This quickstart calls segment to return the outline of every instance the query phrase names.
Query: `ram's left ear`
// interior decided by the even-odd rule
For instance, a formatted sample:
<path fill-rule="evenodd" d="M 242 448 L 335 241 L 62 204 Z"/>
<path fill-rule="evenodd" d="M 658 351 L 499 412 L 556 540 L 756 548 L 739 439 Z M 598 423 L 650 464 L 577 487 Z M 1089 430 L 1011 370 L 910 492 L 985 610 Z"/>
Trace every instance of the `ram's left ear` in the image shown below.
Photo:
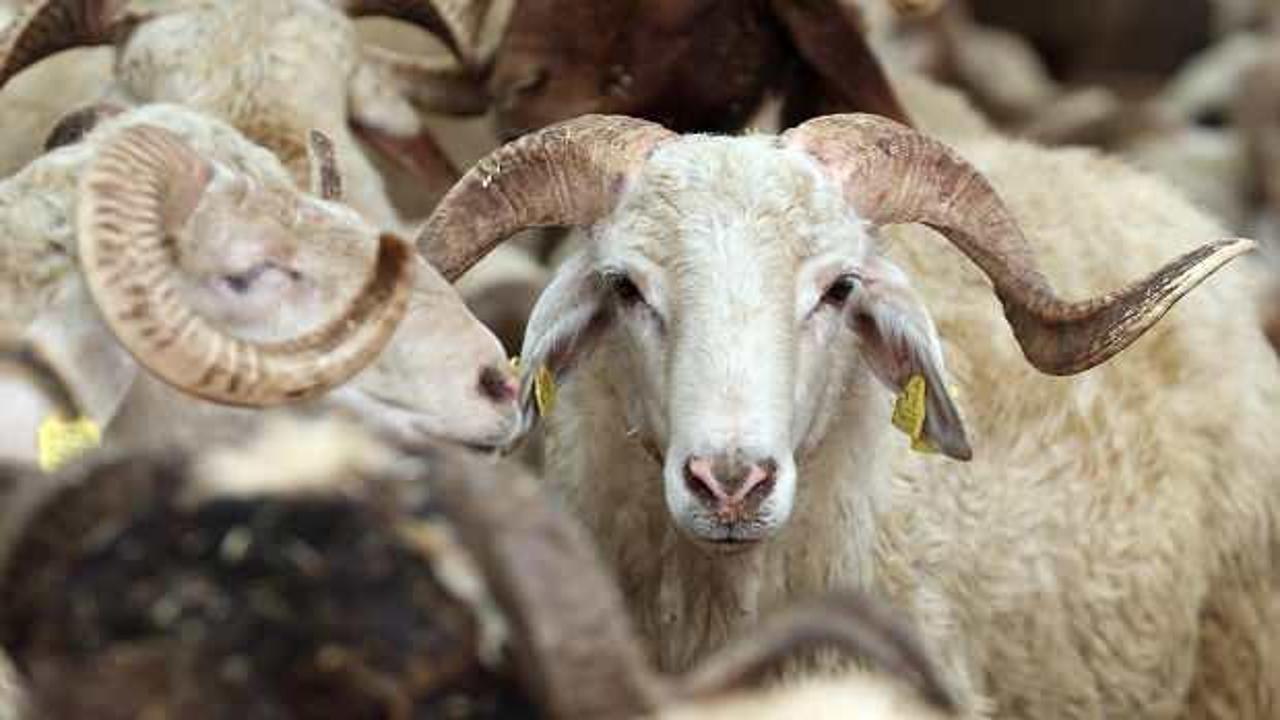
<path fill-rule="evenodd" d="M 525 431 L 531 428 L 537 417 L 551 410 L 548 406 L 553 402 L 555 385 L 597 346 L 599 340 L 612 322 L 614 315 L 612 303 L 608 302 L 607 292 L 592 269 L 586 251 L 580 251 L 562 264 L 535 304 L 526 327 L 521 356 L 522 377 L 520 398 Z"/>
<path fill-rule="evenodd" d="M 860 278 L 846 306 L 846 318 L 850 326 L 861 337 L 865 357 L 874 374 L 893 391 L 898 393 L 923 391 L 922 403 L 924 415 L 919 437 L 931 447 L 953 459 L 969 460 L 972 456 L 962 419 L 949 391 L 940 341 L 927 310 L 910 285 L 904 272 L 883 258 L 872 256 L 860 270 Z M 923 379 L 923 388 L 908 386 L 916 375 Z"/>

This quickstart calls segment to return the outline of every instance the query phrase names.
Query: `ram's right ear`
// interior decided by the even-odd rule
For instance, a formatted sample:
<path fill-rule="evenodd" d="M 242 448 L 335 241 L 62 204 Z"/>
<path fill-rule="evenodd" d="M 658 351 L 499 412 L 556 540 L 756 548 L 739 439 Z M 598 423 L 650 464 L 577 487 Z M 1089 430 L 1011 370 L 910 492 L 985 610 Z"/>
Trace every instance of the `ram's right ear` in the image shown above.
<path fill-rule="evenodd" d="M 524 429 L 529 430 L 539 416 L 549 411 L 554 393 L 554 385 L 595 348 L 614 317 L 613 306 L 608 300 L 607 291 L 592 268 L 588 254 L 580 250 L 561 265 L 533 308 L 525 333 L 521 356 L 521 404 Z"/>

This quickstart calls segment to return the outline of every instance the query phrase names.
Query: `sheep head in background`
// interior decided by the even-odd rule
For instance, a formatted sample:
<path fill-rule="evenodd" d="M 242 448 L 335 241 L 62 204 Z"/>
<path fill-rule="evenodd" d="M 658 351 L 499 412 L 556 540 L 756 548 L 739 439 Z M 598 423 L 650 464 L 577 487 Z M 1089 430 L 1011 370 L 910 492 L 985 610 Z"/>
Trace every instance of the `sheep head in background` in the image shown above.
<path fill-rule="evenodd" d="M 276 158 L 217 121 L 175 106 L 147 106 L 106 121 L 80 143 L 52 152 L 0 185 L 0 222 L 15 240 L 3 280 L 14 301 L 6 311 L 19 327 L 31 323 L 27 335 L 82 391 L 97 395 L 87 411 L 112 434 L 132 442 L 244 427 L 248 419 L 223 406 L 256 407 L 298 403 L 346 410 L 399 437 L 441 436 L 488 447 L 503 444 L 517 426 L 516 384 L 497 339 L 467 311 L 457 293 L 404 240 L 378 229 L 340 203 L 298 191 Z M 322 136 L 315 135 L 317 189 L 334 197 L 344 184 Z M 57 218 L 31 208 L 58 207 Z M 49 266 L 48 275 L 37 277 L 34 268 Z"/>
<path fill-rule="evenodd" d="M 932 322 L 905 274 L 882 256 L 871 240 L 874 227 L 920 221 L 939 230 L 989 276 L 1024 355 L 1041 372 L 1075 374 L 1109 359 L 1154 325 L 1176 301 L 1224 263 L 1253 247 L 1249 240 L 1208 244 L 1129 286 L 1098 298 L 1069 303 L 1059 298 L 1039 270 L 1022 232 L 986 180 L 949 149 L 892 121 L 861 114 L 815 119 L 777 138 L 679 136 L 651 123 L 623 117 L 591 116 L 563 123 L 509 144 L 478 164 L 440 205 L 420 234 L 419 245 L 448 278 L 463 273 L 478 255 L 516 231 L 532 225 L 580 225 L 587 230 L 586 246 L 563 264 L 535 307 L 521 356 L 529 369 L 522 395 L 529 417 L 536 415 L 538 376 L 564 378 L 587 353 L 603 344 L 628 387 L 616 397 L 631 433 L 661 464 L 666 505 L 676 525 L 703 544 L 725 548 L 768 538 L 786 523 L 794 500 L 797 459 L 823 439 L 842 394 L 865 392 L 849 368 L 860 362 L 892 392 L 923 391 L 923 419 L 913 439 L 955 459 L 971 455 L 961 417 L 948 391 L 946 367 Z"/>
<path fill-rule="evenodd" d="M 677 131 L 736 131 L 746 124 L 769 92 L 780 92 L 786 100 L 786 126 L 824 112 L 866 111 L 906 121 L 906 115 L 863 36 L 857 9 L 837 0 L 750 2 L 731 0 L 664 0 L 656 3 L 633 0 L 523 0 L 515 5 L 495 55 L 489 85 L 501 134 L 510 137 L 585 113 L 614 113 L 649 118 Z M 902 11 L 922 3 L 898 3 Z"/>
<path fill-rule="evenodd" d="M 355 140 L 357 134 L 404 159 L 426 163 L 413 169 L 433 188 L 442 193 L 458 174 L 419 121 L 414 107 L 455 109 L 459 103 L 469 108 L 477 104 L 476 93 L 445 92 L 462 86 L 456 77 L 474 73 L 476 39 L 488 2 L 465 2 L 349 0 L 225 0 L 176 4 L 165 13 L 143 13 L 127 0 L 35 0 L 27 4 L 0 40 L 0 86 L 25 68 L 54 53 L 77 46 L 110 44 L 116 46 L 115 81 L 103 100 L 123 104 L 178 103 L 217 117 L 277 154 L 301 184 L 306 181 L 306 135 L 313 128 L 335 139 L 340 160 L 353 178 L 348 202 L 374 221 L 391 227 L 398 220 L 376 171 Z M 438 36 L 460 61 L 452 69 L 425 65 L 386 51 L 360 47 L 352 17 L 385 15 L 420 26 Z"/>
<path fill-rule="evenodd" d="M 0 467 L 0 639 L 22 673 L 33 707 L 51 718 L 128 718 L 158 712 L 195 718 L 286 713 L 289 717 L 429 717 L 461 704 L 467 717 L 632 718 L 682 703 L 687 712 L 728 692 L 754 686 L 777 664 L 802 648 L 825 647 L 862 659 L 883 676 L 857 686 L 873 709 L 892 691 L 940 712 L 953 706 L 913 631 L 886 606 L 858 593 L 833 594 L 794 606 L 685 676 L 663 677 L 644 661 L 619 594 L 577 524 L 550 504 L 531 477 L 445 446 L 420 444 L 405 452 L 344 423 L 276 420 L 248 445 L 99 458 L 49 478 Z"/>

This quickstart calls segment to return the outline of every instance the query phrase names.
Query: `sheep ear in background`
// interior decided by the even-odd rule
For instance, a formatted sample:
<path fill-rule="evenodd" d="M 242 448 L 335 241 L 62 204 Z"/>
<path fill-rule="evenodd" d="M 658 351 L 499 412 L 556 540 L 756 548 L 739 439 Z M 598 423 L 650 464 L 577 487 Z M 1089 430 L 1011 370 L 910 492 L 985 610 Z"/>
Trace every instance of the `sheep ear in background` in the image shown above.
<path fill-rule="evenodd" d="M 815 2 L 796 2 L 792 0 L 772 0 L 773 10 L 787 29 L 800 55 L 819 78 L 825 90 L 835 96 L 825 99 L 831 107 L 818 107 L 800 111 L 800 116 L 787 119 L 790 125 L 815 114 L 856 111 L 877 114 L 910 125 L 911 121 L 893 89 L 883 68 L 867 42 L 854 8 L 848 7 L 837 0 L 819 0 Z"/>
<path fill-rule="evenodd" d="M 342 176 L 337 161 L 333 142 L 327 135 L 318 130 L 312 129 L 308 135 L 308 154 L 310 170 L 310 187 L 312 193 L 326 200 L 338 202 L 343 201 L 343 189 Z"/>
<path fill-rule="evenodd" d="M 613 319 L 612 307 L 606 300 L 606 295 L 590 265 L 588 254 L 582 252 L 567 260 L 540 297 L 532 312 L 526 330 L 521 356 L 522 374 L 520 399 L 525 431 L 531 428 L 539 412 L 537 397 L 537 379 L 542 368 L 556 382 L 590 353 Z"/>
<path fill-rule="evenodd" d="M 923 439 L 940 452 L 954 459 L 969 460 L 972 454 L 960 414 L 949 393 L 940 341 L 927 310 L 900 269 L 882 258 L 872 256 L 860 271 L 860 280 L 847 306 L 848 323 L 862 340 L 865 359 L 877 378 L 896 393 L 906 390 L 908 382 L 916 375 L 922 376 L 925 383 Z"/>
<path fill-rule="evenodd" d="M 4 438 L 0 438 L 0 458 L 35 464 L 39 450 L 37 440 L 41 424 L 57 414 L 64 419 L 87 418 L 101 428 L 107 427 L 136 378 L 138 366 L 94 314 L 84 312 L 86 288 L 76 280 L 58 287 L 50 303 L 27 329 L 15 351 L 30 358 L 17 357 L 14 363 L 0 361 L 0 427 L 5 428 Z M 21 365 L 16 373 L 9 371 L 9 365 Z"/>

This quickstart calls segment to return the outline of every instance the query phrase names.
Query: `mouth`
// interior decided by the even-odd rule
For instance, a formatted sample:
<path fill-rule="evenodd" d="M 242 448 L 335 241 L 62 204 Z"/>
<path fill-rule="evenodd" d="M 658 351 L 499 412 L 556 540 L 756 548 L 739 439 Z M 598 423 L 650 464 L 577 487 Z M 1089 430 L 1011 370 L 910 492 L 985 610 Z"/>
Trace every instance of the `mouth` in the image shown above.
<path fill-rule="evenodd" d="M 384 397 L 356 388 L 338 404 L 341 411 L 397 442 L 412 444 L 426 440 L 434 440 L 452 442 L 478 453 L 495 455 L 505 450 L 511 441 L 512 429 L 508 426 L 497 432 L 483 436 L 459 434 L 438 430 L 429 422 L 427 414 L 398 400 Z"/>
<path fill-rule="evenodd" d="M 699 545 L 715 554 L 722 555 L 737 555 L 747 552 L 761 544 L 761 538 L 726 537 L 715 539 L 699 539 Z"/>

